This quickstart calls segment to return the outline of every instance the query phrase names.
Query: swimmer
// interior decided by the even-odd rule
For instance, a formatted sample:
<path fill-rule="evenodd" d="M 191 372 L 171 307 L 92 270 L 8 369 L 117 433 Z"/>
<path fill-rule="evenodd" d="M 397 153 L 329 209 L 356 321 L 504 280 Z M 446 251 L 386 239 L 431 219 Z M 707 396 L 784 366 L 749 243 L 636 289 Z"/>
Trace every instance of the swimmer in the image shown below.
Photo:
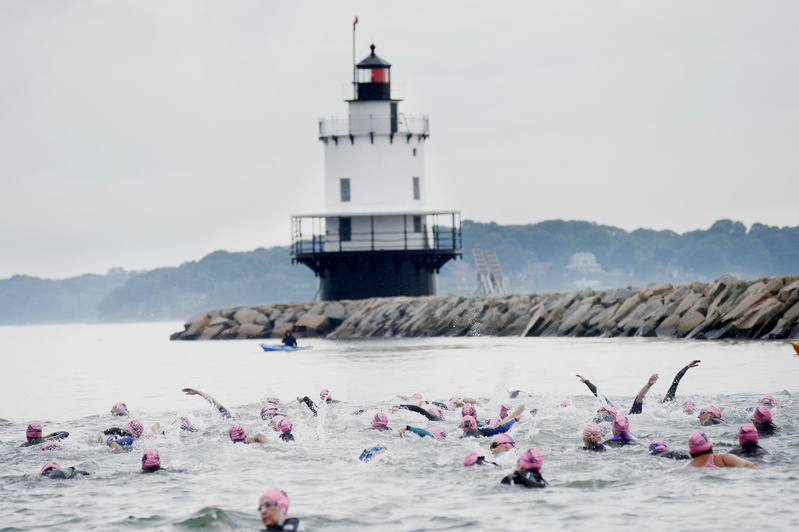
<path fill-rule="evenodd" d="M 57 462 L 52 462 L 52 461 L 45 464 L 40 471 L 40 475 L 52 479 L 69 479 L 81 476 L 86 476 L 90 474 L 89 472 L 82 470 L 75 469 L 74 467 L 61 468 Z"/>
<path fill-rule="evenodd" d="M 403 404 L 401 405 L 395 405 L 392 407 L 392 411 L 396 411 L 398 409 L 404 409 L 418 413 L 424 416 L 431 421 L 444 421 L 443 415 L 440 409 L 436 406 L 432 406 L 428 409 L 424 409 L 421 405 L 409 404 Z"/>
<path fill-rule="evenodd" d="M 318 413 L 316 405 L 313 402 L 308 396 L 300 397 L 298 395 L 297 400 L 298 402 L 303 403 L 310 409 L 314 417 L 317 417 Z M 323 390 L 323 392 L 325 391 L 327 390 Z M 263 407 L 266 408 L 268 407 Z M 262 411 L 263 413 L 263 408 Z"/>
<path fill-rule="evenodd" d="M 284 335 L 281 341 L 285 346 L 290 347 L 297 348 L 297 340 L 293 335 L 291 330 L 286 330 Z"/>
<path fill-rule="evenodd" d="M 761 400 L 761 404 L 765 405 L 771 408 L 772 408 L 779 405 L 777 403 L 772 396 L 764 396 Z"/>
<path fill-rule="evenodd" d="M 276 430 L 280 432 L 279 439 L 285 442 L 294 441 L 294 437 L 291 432 L 293 427 L 291 420 L 285 417 L 276 424 Z"/>
<path fill-rule="evenodd" d="M 267 421 L 272 419 L 276 416 L 280 415 L 276 406 L 270 404 L 263 407 L 260 412 L 260 416 L 262 420 Z"/>
<path fill-rule="evenodd" d="M 124 416 L 128 415 L 128 410 L 125 403 L 119 402 L 113 405 L 111 409 L 111 415 L 118 416 Z"/>
<path fill-rule="evenodd" d="M 686 453 L 678 451 L 670 451 L 664 441 L 660 439 L 653 439 L 649 446 L 650 455 L 671 459 L 680 460 L 688 460 L 692 458 Z"/>
<path fill-rule="evenodd" d="M 587 379 L 577 373 L 576 377 L 581 380 L 580 381 L 586 385 L 593 394 L 593 395 L 599 399 L 597 387 Z M 601 398 L 605 404 L 610 404 L 611 402 L 603 393 L 603 397 Z"/>
<path fill-rule="evenodd" d="M 495 462 L 487 461 L 485 460 L 485 456 L 481 456 L 476 452 L 468 452 L 464 459 L 464 467 L 470 467 L 476 465 L 486 465 L 491 464 L 497 467 L 502 467 Z"/>
<path fill-rule="evenodd" d="M 532 397 L 530 396 L 532 395 L 527 392 L 520 390 L 508 390 L 509 398 L 511 399 L 515 399 L 521 397 Z"/>
<path fill-rule="evenodd" d="M 53 441 L 45 442 L 42 446 L 42 451 L 54 451 L 61 450 L 61 446 L 57 443 Z"/>
<path fill-rule="evenodd" d="M 698 418 L 702 426 L 708 426 L 717 424 L 726 423 L 722 418 L 722 414 L 720 410 L 716 407 L 711 405 L 701 409 Z"/>
<path fill-rule="evenodd" d="M 683 412 L 689 415 L 693 415 L 695 412 L 695 404 L 692 400 L 688 400 L 683 403 Z"/>
<path fill-rule="evenodd" d="M 163 468 L 161 465 L 160 455 L 156 449 L 150 448 L 144 451 L 141 462 L 141 473 L 153 473 L 157 471 L 165 471 L 186 472 L 186 469 L 179 469 Z"/>
<path fill-rule="evenodd" d="M 700 431 L 696 431 L 691 436 L 689 440 L 689 451 L 692 459 L 689 465 L 696 468 L 734 467 L 759 468 L 756 464 L 742 459 L 732 454 L 721 454 L 717 455 L 713 453 L 712 443 L 708 439 L 704 432 Z"/>
<path fill-rule="evenodd" d="M 601 443 L 602 439 L 601 429 L 598 424 L 592 422 L 587 424 L 583 432 L 583 438 L 584 446 L 579 450 L 594 452 L 602 452 L 606 451 L 606 447 Z"/>
<path fill-rule="evenodd" d="M 523 452 L 520 457 L 515 471 L 505 476 L 501 481 L 502 484 L 515 484 L 522 485 L 527 488 L 545 488 L 547 484 L 540 472 L 542 466 L 543 460 L 541 452 L 536 447 L 530 447 Z"/>
<path fill-rule="evenodd" d="M 327 389 L 323 389 L 320 393 L 320 399 L 325 403 L 339 403 L 342 401 L 333 399 L 331 394 L 330 393 Z"/>
<path fill-rule="evenodd" d="M 305 528 L 299 519 L 287 517 L 290 501 L 287 495 L 282 489 L 272 487 L 266 490 L 260 497 L 258 509 L 262 522 L 266 528 L 265 532 L 304 532 Z"/>
<path fill-rule="evenodd" d="M 382 445 L 376 445 L 372 447 L 365 449 L 360 456 L 359 460 L 366 462 L 370 461 L 373 457 L 385 452 L 387 448 Z"/>
<path fill-rule="evenodd" d="M 369 430 L 388 431 L 393 430 L 388 425 L 388 419 L 386 413 L 378 412 L 373 418 L 371 422 L 371 427 L 364 430 Z"/>
<path fill-rule="evenodd" d="M 240 418 L 241 416 L 236 412 L 231 413 L 217 401 L 214 398 L 207 394 L 198 390 L 191 388 L 185 388 L 181 390 L 188 395 L 198 395 L 204 398 L 216 408 L 224 418 Z"/>
<path fill-rule="evenodd" d="M 179 430 L 190 432 L 197 432 L 197 429 L 192 424 L 188 417 L 180 417 L 173 420 L 171 424 L 172 427 L 179 426 Z M 155 422 L 151 428 L 151 433 L 148 433 L 147 438 L 152 438 L 166 435 L 165 431 L 161 430 L 160 422 Z"/>
<path fill-rule="evenodd" d="M 492 442 L 490 446 L 490 452 L 494 455 L 496 455 L 516 448 L 515 441 L 511 436 L 505 433 L 500 434 L 496 435 L 492 438 Z"/>
<path fill-rule="evenodd" d="M 759 437 L 765 437 L 772 436 L 782 431 L 782 429 L 773 423 L 771 413 L 767 406 L 763 405 L 759 405 L 753 412 L 753 420 L 752 424 L 756 427 Z"/>
<path fill-rule="evenodd" d="M 265 401 L 267 403 L 273 405 L 279 405 L 280 403 L 279 399 L 275 397 L 267 397 Z"/>
<path fill-rule="evenodd" d="M 472 437 L 487 437 L 506 432 L 519 420 L 524 410 L 524 405 L 520 405 L 508 416 L 508 421 L 497 427 L 478 427 L 476 420 L 473 416 L 466 416 L 462 418 L 461 425 L 463 433 L 459 438 Z"/>
<path fill-rule="evenodd" d="M 641 414 L 643 407 L 643 401 L 645 396 L 648 392 L 651 387 L 657 382 L 659 376 L 658 374 L 654 374 L 650 376 L 647 382 L 644 386 L 638 393 L 635 398 L 632 406 L 627 415 L 637 414 Z"/>
<path fill-rule="evenodd" d="M 144 428 L 142 422 L 134 419 L 125 424 L 123 428 L 108 428 L 98 435 L 98 441 L 104 441 L 108 435 L 123 437 L 127 437 L 133 439 L 137 439 L 142 436 Z"/>
<path fill-rule="evenodd" d="M 424 437 L 428 436 L 440 441 L 446 441 L 446 434 L 444 430 L 438 427 L 431 427 L 426 430 L 408 425 L 397 430 L 399 436 L 403 438 L 406 432 L 410 432 L 419 435 L 420 437 Z"/>
<path fill-rule="evenodd" d="M 742 425 L 738 432 L 738 437 L 740 445 L 730 450 L 729 454 L 748 457 L 758 458 L 771 454 L 758 444 L 758 432 L 754 425 L 748 423 Z"/>
<path fill-rule="evenodd" d="M 503 420 L 507 417 L 509 413 L 513 408 L 512 404 L 506 403 L 500 406 L 499 416 L 501 420 Z"/>
<path fill-rule="evenodd" d="M 610 404 L 606 404 L 597 410 L 597 416 L 593 420 L 594 423 L 609 422 L 613 422 L 617 416 L 617 412 L 615 408 Z"/>
<path fill-rule="evenodd" d="M 613 437 L 603 442 L 603 445 L 611 447 L 621 447 L 632 444 L 639 444 L 636 440 L 629 435 L 629 422 L 626 416 L 619 414 L 614 420 L 612 425 Z"/>
<path fill-rule="evenodd" d="M 247 444 L 254 443 L 267 443 L 270 441 L 268 437 L 260 432 L 251 437 L 248 437 L 243 427 L 240 423 L 233 423 L 229 429 L 229 437 L 233 443 L 243 443 Z"/>
<path fill-rule="evenodd" d="M 27 426 L 26 433 L 26 442 L 20 445 L 20 447 L 27 447 L 41 444 L 47 441 L 60 440 L 69 437 L 69 432 L 65 431 L 54 432 L 47 435 L 42 435 L 42 427 L 41 423 L 37 421 L 33 421 Z"/>
<path fill-rule="evenodd" d="M 702 360 L 694 360 L 678 372 L 674 378 L 670 387 L 664 396 L 660 400 L 661 403 L 669 402 L 674 400 L 679 383 L 682 378 L 689 368 L 697 367 Z"/>

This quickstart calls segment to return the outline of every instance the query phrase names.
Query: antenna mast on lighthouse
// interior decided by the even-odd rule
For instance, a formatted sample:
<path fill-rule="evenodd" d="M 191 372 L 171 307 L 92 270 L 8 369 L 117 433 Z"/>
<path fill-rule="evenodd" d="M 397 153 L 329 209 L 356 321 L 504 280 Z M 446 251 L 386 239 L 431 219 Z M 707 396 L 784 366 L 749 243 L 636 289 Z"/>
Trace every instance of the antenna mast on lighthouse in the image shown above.
<path fill-rule="evenodd" d="M 355 49 L 355 38 L 356 26 L 358 22 L 358 17 L 356 16 L 353 23 L 353 99 L 357 99 L 357 71 Z"/>

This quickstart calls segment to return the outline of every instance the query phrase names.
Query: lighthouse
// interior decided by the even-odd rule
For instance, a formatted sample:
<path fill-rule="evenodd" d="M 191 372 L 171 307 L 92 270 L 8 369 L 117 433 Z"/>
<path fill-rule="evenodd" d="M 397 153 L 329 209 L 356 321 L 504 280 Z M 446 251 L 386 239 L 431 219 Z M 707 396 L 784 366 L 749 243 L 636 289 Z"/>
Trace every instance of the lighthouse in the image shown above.
<path fill-rule="evenodd" d="M 318 136 L 324 147 L 324 211 L 317 214 L 292 215 L 292 262 L 306 265 L 313 270 L 319 281 L 319 300 L 359 299 L 376 297 L 432 295 L 436 293 L 436 275 L 445 263 L 462 255 L 460 212 L 435 210 L 428 207 L 424 166 L 424 146 L 429 136 L 429 121 L 427 115 L 406 115 L 399 110 L 401 100 L 394 97 L 391 85 L 391 64 L 375 54 L 375 45 L 370 45 L 371 53 L 354 67 L 352 99 L 347 100 L 348 116 L 319 118 Z"/>

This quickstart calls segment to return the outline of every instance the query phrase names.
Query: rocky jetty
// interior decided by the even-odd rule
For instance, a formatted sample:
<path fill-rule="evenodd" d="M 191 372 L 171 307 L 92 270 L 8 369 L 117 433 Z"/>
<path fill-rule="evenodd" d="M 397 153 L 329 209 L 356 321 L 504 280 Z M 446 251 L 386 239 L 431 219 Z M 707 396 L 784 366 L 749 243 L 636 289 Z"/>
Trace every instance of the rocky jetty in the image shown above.
<path fill-rule="evenodd" d="M 799 276 L 740 281 L 730 276 L 725 276 L 712 283 L 668 284 L 598 291 L 585 290 L 566 293 L 520 294 L 493 296 L 451 294 L 422 297 L 401 297 L 266 305 L 250 307 L 234 307 L 200 313 L 188 319 L 184 330 L 171 335 L 172 340 L 280 338 L 288 328 L 300 337 L 355 338 L 445 336 L 538 336 L 605 337 L 632 336 L 704 339 L 799 339 Z"/>

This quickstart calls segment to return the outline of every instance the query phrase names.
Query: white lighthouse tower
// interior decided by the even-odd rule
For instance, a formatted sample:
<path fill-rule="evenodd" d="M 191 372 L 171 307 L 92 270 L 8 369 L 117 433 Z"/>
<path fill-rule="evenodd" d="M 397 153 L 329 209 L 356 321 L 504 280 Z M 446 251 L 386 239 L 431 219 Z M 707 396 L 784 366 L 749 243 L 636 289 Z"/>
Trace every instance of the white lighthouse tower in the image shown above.
<path fill-rule="evenodd" d="M 320 280 L 320 300 L 355 299 L 404 295 L 414 296 L 436 294 L 436 274 L 448 260 L 462 256 L 460 211 L 431 211 L 426 202 L 424 163 L 424 145 L 429 135 L 428 117 L 405 115 L 399 111 L 399 99 L 392 98 L 390 64 L 376 55 L 372 44 L 370 55 L 355 66 L 354 94 L 348 105 L 348 116 L 341 118 L 323 118 L 319 120 L 319 138 L 325 145 L 325 213 L 292 216 L 292 261 L 308 265 Z"/>

